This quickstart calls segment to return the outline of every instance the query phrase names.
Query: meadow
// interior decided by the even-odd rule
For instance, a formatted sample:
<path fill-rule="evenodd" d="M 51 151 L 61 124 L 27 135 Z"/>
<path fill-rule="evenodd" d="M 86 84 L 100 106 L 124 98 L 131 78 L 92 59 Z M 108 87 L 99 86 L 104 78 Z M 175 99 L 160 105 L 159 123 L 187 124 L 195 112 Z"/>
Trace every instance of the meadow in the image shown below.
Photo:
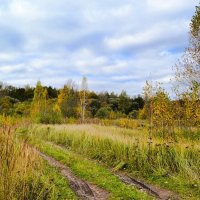
<path fill-rule="evenodd" d="M 95 161 L 101 166 L 103 166 L 114 172 L 119 172 L 128 173 L 131 177 L 136 177 L 144 181 L 173 191 L 181 197 L 181 199 L 198 199 L 200 192 L 200 171 L 200 148 L 198 140 L 191 140 L 184 137 L 184 135 L 177 136 L 176 141 L 171 140 L 167 141 L 160 137 L 149 138 L 148 131 L 146 127 L 140 128 L 142 127 L 131 129 L 121 128 L 114 126 L 106 126 L 90 124 L 85 125 L 83 124 L 73 124 L 69 125 L 33 125 L 29 131 L 29 139 L 34 144 L 38 144 L 40 140 L 47 145 L 54 144 L 59 145 L 66 150 L 77 154 L 78 156 Z M 55 146 L 51 146 L 51 148 L 58 148 Z M 46 143 L 47 141 L 52 143 Z"/>
<path fill-rule="evenodd" d="M 129 200 L 134 199 L 167 199 L 165 198 L 160 198 L 147 191 L 142 191 L 135 186 L 126 183 L 117 175 L 133 178 L 145 184 L 172 192 L 171 193 L 170 199 L 199 199 L 200 193 L 200 151 L 199 140 L 197 136 L 199 131 L 196 127 L 191 134 L 195 137 L 189 137 L 184 132 L 176 132 L 176 138 L 167 139 L 158 135 L 150 138 L 148 123 L 144 120 L 128 120 L 122 119 L 117 122 L 112 120 L 103 120 L 98 124 L 76 124 L 76 123 L 56 125 L 48 125 L 36 124 L 25 118 L 17 119 L 10 117 L 1 116 L 0 121 L 0 170 L 1 174 L 0 179 L 0 199 L 4 200 L 17 199 L 25 199 L 29 200 L 34 199 L 86 199 L 77 193 L 78 189 L 73 187 L 69 178 L 63 175 L 62 169 L 48 162 L 41 155 L 41 153 L 68 167 L 74 175 L 74 176 L 90 185 L 95 185 L 99 190 L 103 190 L 104 197 L 95 199 L 125 199 Z"/>

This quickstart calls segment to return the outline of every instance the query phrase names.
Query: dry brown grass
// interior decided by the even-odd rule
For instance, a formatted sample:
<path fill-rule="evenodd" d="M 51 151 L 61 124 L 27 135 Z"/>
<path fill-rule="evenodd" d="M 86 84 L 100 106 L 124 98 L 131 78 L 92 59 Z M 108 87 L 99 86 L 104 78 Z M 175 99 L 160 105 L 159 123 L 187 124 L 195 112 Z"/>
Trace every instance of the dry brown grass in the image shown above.
<path fill-rule="evenodd" d="M 32 171 L 35 167 L 39 165 L 39 161 L 38 159 L 36 150 L 28 146 L 26 142 L 19 142 L 15 135 L 16 129 L 19 126 L 15 123 L 9 118 L 2 118 L 0 126 L 0 199 L 9 200 L 13 199 L 15 197 L 19 197 L 24 200 L 26 195 L 27 189 L 27 181 L 30 177 Z"/>

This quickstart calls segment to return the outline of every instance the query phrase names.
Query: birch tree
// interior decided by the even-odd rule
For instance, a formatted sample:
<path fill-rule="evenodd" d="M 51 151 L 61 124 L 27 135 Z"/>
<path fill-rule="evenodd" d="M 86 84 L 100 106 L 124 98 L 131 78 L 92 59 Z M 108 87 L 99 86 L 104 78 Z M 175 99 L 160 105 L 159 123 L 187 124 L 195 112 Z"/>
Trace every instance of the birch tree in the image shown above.
<path fill-rule="evenodd" d="M 87 78 L 85 77 L 83 77 L 81 85 L 80 95 L 81 111 L 81 118 L 83 122 L 85 119 L 85 115 L 87 102 L 88 92 L 88 87 Z"/>
<path fill-rule="evenodd" d="M 194 16 L 193 16 L 190 24 L 189 41 L 189 45 L 186 49 L 182 57 L 179 61 L 175 66 L 175 79 L 177 84 L 176 85 L 176 93 L 179 99 L 182 99 L 184 103 L 184 114 L 183 118 L 186 126 L 200 125 L 200 6 L 196 6 L 196 10 Z"/>
<path fill-rule="evenodd" d="M 153 85 L 152 82 L 146 81 L 146 84 L 143 89 L 144 99 L 145 101 L 144 112 L 148 113 L 147 114 L 147 118 L 149 122 L 150 126 L 149 135 L 150 138 L 152 138 L 153 120 L 152 116 L 153 110 L 152 102 L 154 95 Z"/>

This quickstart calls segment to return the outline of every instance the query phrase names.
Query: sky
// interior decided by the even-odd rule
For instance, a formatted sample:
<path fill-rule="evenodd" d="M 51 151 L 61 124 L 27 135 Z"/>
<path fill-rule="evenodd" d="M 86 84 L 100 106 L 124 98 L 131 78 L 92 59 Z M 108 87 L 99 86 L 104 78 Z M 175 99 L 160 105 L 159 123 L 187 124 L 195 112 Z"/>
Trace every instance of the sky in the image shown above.
<path fill-rule="evenodd" d="M 28 84 L 34 86 L 39 79 L 43 85 L 49 85 L 60 88 L 70 79 L 76 82 L 80 85 L 81 80 L 83 76 L 87 76 L 89 89 L 97 92 L 106 91 L 119 93 L 125 89 L 129 95 L 134 95 L 141 94 L 146 80 L 158 81 L 163 83 L 165 87 L 169 90 L 171 86 L 171 79 L 173 75 L 172 67 L 181 56 L 188 43 L 188 39 L 189 23 L 195 11 L 195 6 L 199 3 L 194 0 L 85 0 L 0 0 L 0 81 L 17 86 L 23 86 Z"/>

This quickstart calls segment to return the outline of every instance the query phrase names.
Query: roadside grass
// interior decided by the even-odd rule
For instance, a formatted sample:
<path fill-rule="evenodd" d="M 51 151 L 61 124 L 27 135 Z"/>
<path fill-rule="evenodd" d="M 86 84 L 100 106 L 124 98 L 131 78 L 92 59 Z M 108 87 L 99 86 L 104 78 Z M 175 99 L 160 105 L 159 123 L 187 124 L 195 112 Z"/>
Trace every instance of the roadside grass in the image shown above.
<path fill-rule="evenodd" d="M 46 191 L 51 190 L 51 196 L 47 199 L 56 200 L 77 200 L 77 198 L 73 191 L 72 191 L 66 178 L 62 177 L 62 176 L 58 170 L 48 164 L 47 161 L 41 161 L 43 162 L 42 177 L 46 180 L 44 180 L 47 184 L 48 188 L 47 186 Z M 40 199 L 40 197 L 36 198 L 39 199 Z"/>
<path fill-rule="evenodd" d="M 124 170 L 137 177 L 143 178 L 153 183 L 176 192 L 184 199 L 197 199 L 200 195 L 200 174 L 199 170 L 200 166 L 200 154 L 198 141 L 191 142 L 187 141 L 187 143 L 180 141 L 177 143 L 162 143 L 159 138 L 148 142 L 146 134 L 142 135 L 141 130 L 139 134 L 138 130 L 133 131 L 114 127 L 103 127 L 95 125 L 92 125 L 90 131 L 89 125 L 74 125 L 66 126 L 60 125 L 62 126 L 38 126 L 33 128 L 31 132 L 34 136 L 42 139 L 51 141 L 55 143 L 64 145 L 66 148 L 91 159 L 99 161 L 108 167 L 112 167 L 118 170 Z"/>
<path fill-rule="evenodd" d="M 149 176 L 144 177 L 146 181 L 151 184 L 155 184 L 161 187 L 161 188 L 165 188 L 175 192 L 177 194 L 179 194 L 180 199 L 189 200 L 196 200 L 200 199 L 199 197 L 200 193 L 200 189 L 199 191 L 198 186 L 195 182 L 193 183 L 192 184 L 189 180 L 187 183 L 187 180 L 180 175 L 181 176 L 177 175 L 167 177 L 154 174 Z M 134 173 L 131 174 L 134 176 Z"/>
<path fill-rule="evenodd" d="M 85 159 L 79 155 L 76 154 L 64 149 L 58 148 L 50 144 L 48 144 L 43 141 L 31 138 L 34 139 L 30 142 L 41 151 L 44 153 L 65 164 L 79 177 L 92 183 L 97 185 L 102 188 L 106 190 L 110 193 L 109 198 L 111 200 L 118 200 L 125 199 L 123 200 L 138 199 L 143 199 L 141 200 L 149 199 L 153 199 L 146 194 L 142 192 L 141 192 L 134 188 L 123 183 L 108 170 L 94 162 L 87 159 Z"/>
<path fill-rule="evenodd" d="M 56 169 L 52 167 L 45 161 L 39 158 L 40 162 L 40 167 L 36 169 L 35 170 L 33 176 L 32 174 L 32 178 L 28 180 L 28 184 L 31 186 L 29 190 L 25 190 L 26 193 L 24 198 L 23 199 L 21 195 L 17 197 L 17 199 L 38 200 L 47 200 L 45 199 L 52 200 L 77 200 L 76 196 L 69 186 L 68 181 L 64 178 L 62 176 Z M 14 196 L 10 199 L 15 199 Z"/>
<path fill-rule="evenodd" d="M 39 158 L 37 151 L 28 144 L 26 140 L 21 140 L 17 135 L 16 130 L 24 126 L 21 123 L 21 121 L 10 117 L 0 116 L 0 200 L 14 200 L 18 199 L 23 200 L 47 200 L 45 199 L 54 200 L 67 199 L 69 200 L 76 199 L 68 184 L 66 180 L 63 180 L 61 175 L 53 168 L 52 168 L 45 162 Z"/>

